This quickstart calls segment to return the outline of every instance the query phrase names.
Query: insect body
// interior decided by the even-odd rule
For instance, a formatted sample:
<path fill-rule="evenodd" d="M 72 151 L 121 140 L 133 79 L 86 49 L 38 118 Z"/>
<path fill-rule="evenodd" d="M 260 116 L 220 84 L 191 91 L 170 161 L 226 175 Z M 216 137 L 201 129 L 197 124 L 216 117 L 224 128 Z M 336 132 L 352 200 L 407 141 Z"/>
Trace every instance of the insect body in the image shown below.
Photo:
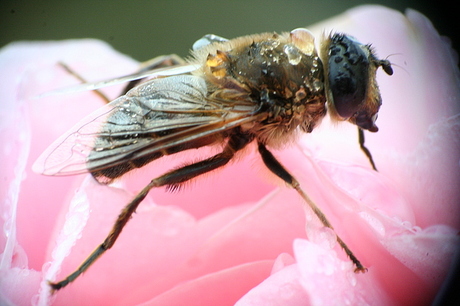
<path fill-rule="evenodd" d="M 268 33 L 243 37 L 228 41 L 210 34 L 196 43 L 192 59 L 185 66 L 185 73 L 168 76 L 153 72 L 154 79 L 140 84 L 85 119 L 78 127 L 60 138 L 37 162 L 36 169 L 48 175 L 64 175 L 90 172 L 100 183 L 109 183 L 132 169 L 139 168 L 160 157 L 189 149 L 218 144 L 222 145 L 222 152 L 208 158 L 171 171 L 153 180 L 125 207 L 106 239 L 75 272 L 62 281 L 50 284 L 54 290 L 60 289 L 76 278 L 113 244 L 136 208 L 152 188 L 164 186 L 174 188 L 195 177 L 226 165 L 238 152 L 252 142 L 257 142 L 259 152 L 267 167 L 301 195 L 326 227 L 333 228 L 325 216 L 303 191 L 297 181 L 276 159 L 267 148 L 281 148 L 294 139 L 298 131 L 311 133 L 328 111 L 334 120 L 347 120 L 361 128 L 374 132 L 378 130 L 375 123 L 381 100 L 375 77 L 377 68 L 382 67 L 387 74 L 392 74 L 391 65 L 387 60 L 377 59 L 370 47 L 342 34 L 334 34 L 324 39 L 318 55 L 312 34 L 305 29 L 297 29 L 285 34 Z M 366 270 L 338 235 L 337 240 L 356 266 L 356 272 Z"/>

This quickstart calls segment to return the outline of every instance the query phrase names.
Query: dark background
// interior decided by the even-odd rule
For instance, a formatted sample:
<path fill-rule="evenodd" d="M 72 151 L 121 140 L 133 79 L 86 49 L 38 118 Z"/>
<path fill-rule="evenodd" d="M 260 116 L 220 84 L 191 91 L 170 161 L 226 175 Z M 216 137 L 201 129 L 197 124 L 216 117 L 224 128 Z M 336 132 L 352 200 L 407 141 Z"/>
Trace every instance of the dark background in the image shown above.
<path fill-rule="evenodd" d="M 205 34 L 212 33 L 228 38 L 268 31 L 289 31 L 298 27 L 303 27 L 336 15 L 352 7 L 368 3 L 362 0 L 302 0 L 266 1 L 236 0 L 230 1 L 206 0 L 167 0 L 147 1 L 143 0 L 129 1 L 106 1 L 88 0 L 76 1 L 52 0 L 42 1 L 0 0 L 0 47 L 17 40 L 58 40 L 72 38 L 98 38 L 108 42 L 118 50 L 138 60 L 143 61 L 161 54 L 177 53 L 182 56 L 186 56 L 193 42 Z M 384 0 L 372 2 L 390 7 L 403 12 L 408 7 L 416 9 L 430 18 L 440 33 L 449 36 L 453 41 L 455 49 L 459 50 L 459 44 L 456 37 L 458 30 L 458 22 L 454 25 L 454 9 L 447 7 L 442 1 Z"/>

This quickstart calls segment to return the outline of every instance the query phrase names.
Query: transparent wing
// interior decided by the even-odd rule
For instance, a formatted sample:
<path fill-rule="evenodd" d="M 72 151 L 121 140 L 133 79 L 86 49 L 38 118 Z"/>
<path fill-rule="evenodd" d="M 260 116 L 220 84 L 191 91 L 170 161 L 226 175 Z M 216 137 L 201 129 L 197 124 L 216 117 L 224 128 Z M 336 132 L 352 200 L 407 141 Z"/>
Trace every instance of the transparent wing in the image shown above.
<path fill-rule="evenodd" d="M 154 78 L 171 76 L 175 75 L 186 74 L 196 70 L 200 67 L 197 65 L 187 63 L 187 64 L 176 65 L 174 66 L 143 71 L 120 77 L 114 78 L 109 80 L 105 80 L 92 83 L 85 83 L 68 87 L 62 88 L 41 94 L 35 97 L 37 99 L 45 97 L 50 96 L 73 93 L 79 92 L 83 91 L 94 90 L 105 87 L 119 84 L 148 77 L 149 78 Z"/>
<path fill-rule="evenodd" d="M 126 95 L 122 96 L 101 108 L 85 118 L 72 129 L 57 140 L 40 156 L 33 166 L 34 171 L 47 175 L 71 175 L 104 168 L 122 163 L 134 158 L 138 158 L 220 132 L 257 119 L 252 114 L 257 111 L 257 106 L 250 101 L 214 100 L 207 98 L 207 87 L 205 81 L 200 77 L 188 75 L 179 75 L 170 77 L 151 80 L 132 89 Z"/>

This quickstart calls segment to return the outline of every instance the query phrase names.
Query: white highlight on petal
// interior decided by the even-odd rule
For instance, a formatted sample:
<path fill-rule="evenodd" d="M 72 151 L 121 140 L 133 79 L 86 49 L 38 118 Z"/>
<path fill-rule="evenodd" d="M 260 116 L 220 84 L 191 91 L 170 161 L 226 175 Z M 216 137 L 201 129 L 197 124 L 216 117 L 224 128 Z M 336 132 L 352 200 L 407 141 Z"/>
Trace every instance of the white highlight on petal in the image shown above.
<path fill-rule="evenodd" d="M 380 237 L 384 237 L 386 233 L 385 228 L 381 221 L 373 216 L 367 212 L 360 212 L 359 214 L 361 218 L 365 220 L 369 226 L 370 225 L 380 236 Z"/>
<path fill-rule="evenodd" d="M 60 270 L 64 260 L 70 253 L 71 249 L 75 245 L 77 240 L 81 237 L 83 230 L 89 218 L 90 210 L 88 199 L 86 191 L 89 184 L 94 184 L 94 180 L 90 174 L 84 180 L 72 199 L 68 211 L 66 215 L 64 224 L 56 240 L 56 244 L 51 254 L 52 258 L 52 261 L 44 264 L 42 269 L 44 277 L 41 283 L 40 288 L 39 297 L 36 301 L 38 305 L 46 305 L 50 303 L 51 296 L 50 293 L 50 288 L 47 282 L 50 280 L 55 280 Z"/>

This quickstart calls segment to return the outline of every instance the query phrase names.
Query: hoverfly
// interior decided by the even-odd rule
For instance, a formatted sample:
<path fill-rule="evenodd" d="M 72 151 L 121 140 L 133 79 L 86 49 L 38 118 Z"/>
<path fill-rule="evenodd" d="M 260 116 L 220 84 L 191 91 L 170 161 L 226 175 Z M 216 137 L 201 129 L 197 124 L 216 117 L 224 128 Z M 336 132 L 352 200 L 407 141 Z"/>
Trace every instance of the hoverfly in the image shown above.
<path fill-rule="evenodd" d="M 280 163 L 268 149 L 284 147 L 300 132 L 311 133 L 328 111 L 333 120 L 347 120 L 357 126 L 360 132 L 360 144 L 375 169 L 371 156 L 364 145 L 362 130 L 378 131 L 375 121 L 382 102 L 376 80 L 376 71 L 380 66 L 387 74 L 392 75 L 391 63 L 387 60 L 378 59 L 371 47 L 360 43 L 350 36 L 338 33 L 323 37 L 318 55 L 313 36 L 307 29 L 295 29 L 288 34 L 265 33 L 228 40 L 214 35 L 207 35 L 195 43 L 191 58 L 187 62 L 173 61 L 166 67 L 136 74 L 120 80 L 134 80 L 130 90 L 86 118 L 43 153 L 34 166 L 36 171 L 49 175 L 70 175 L 88 172 L 100 183 L 107 184 L 134 169 L 139 168 L 161 157 L 190 149 L 217 144 L 222 145 L 222 151 L 210 157 L 168 172 L 150 181 L 121 212 L 107 237 L 74 272 L 61 281 L 50 283 L 53 291 L 61 289 L 73 281 L 107 250 L 111 248 L 136 209 L 152 188 L 165 187 L 173 189 L 198 176 L 224 166 L 241 150 L 254 141 L 264 163 L 271 171 L 299 193 L 326 227 L 333 228 L 326 217 L 302 189 L 299 183 Z M 338 235 L 337 240 L 355 266 L 355 272 L 367 271 Z M 153 78 L 140 84 L 136 80 L 146 76 Z"/>

